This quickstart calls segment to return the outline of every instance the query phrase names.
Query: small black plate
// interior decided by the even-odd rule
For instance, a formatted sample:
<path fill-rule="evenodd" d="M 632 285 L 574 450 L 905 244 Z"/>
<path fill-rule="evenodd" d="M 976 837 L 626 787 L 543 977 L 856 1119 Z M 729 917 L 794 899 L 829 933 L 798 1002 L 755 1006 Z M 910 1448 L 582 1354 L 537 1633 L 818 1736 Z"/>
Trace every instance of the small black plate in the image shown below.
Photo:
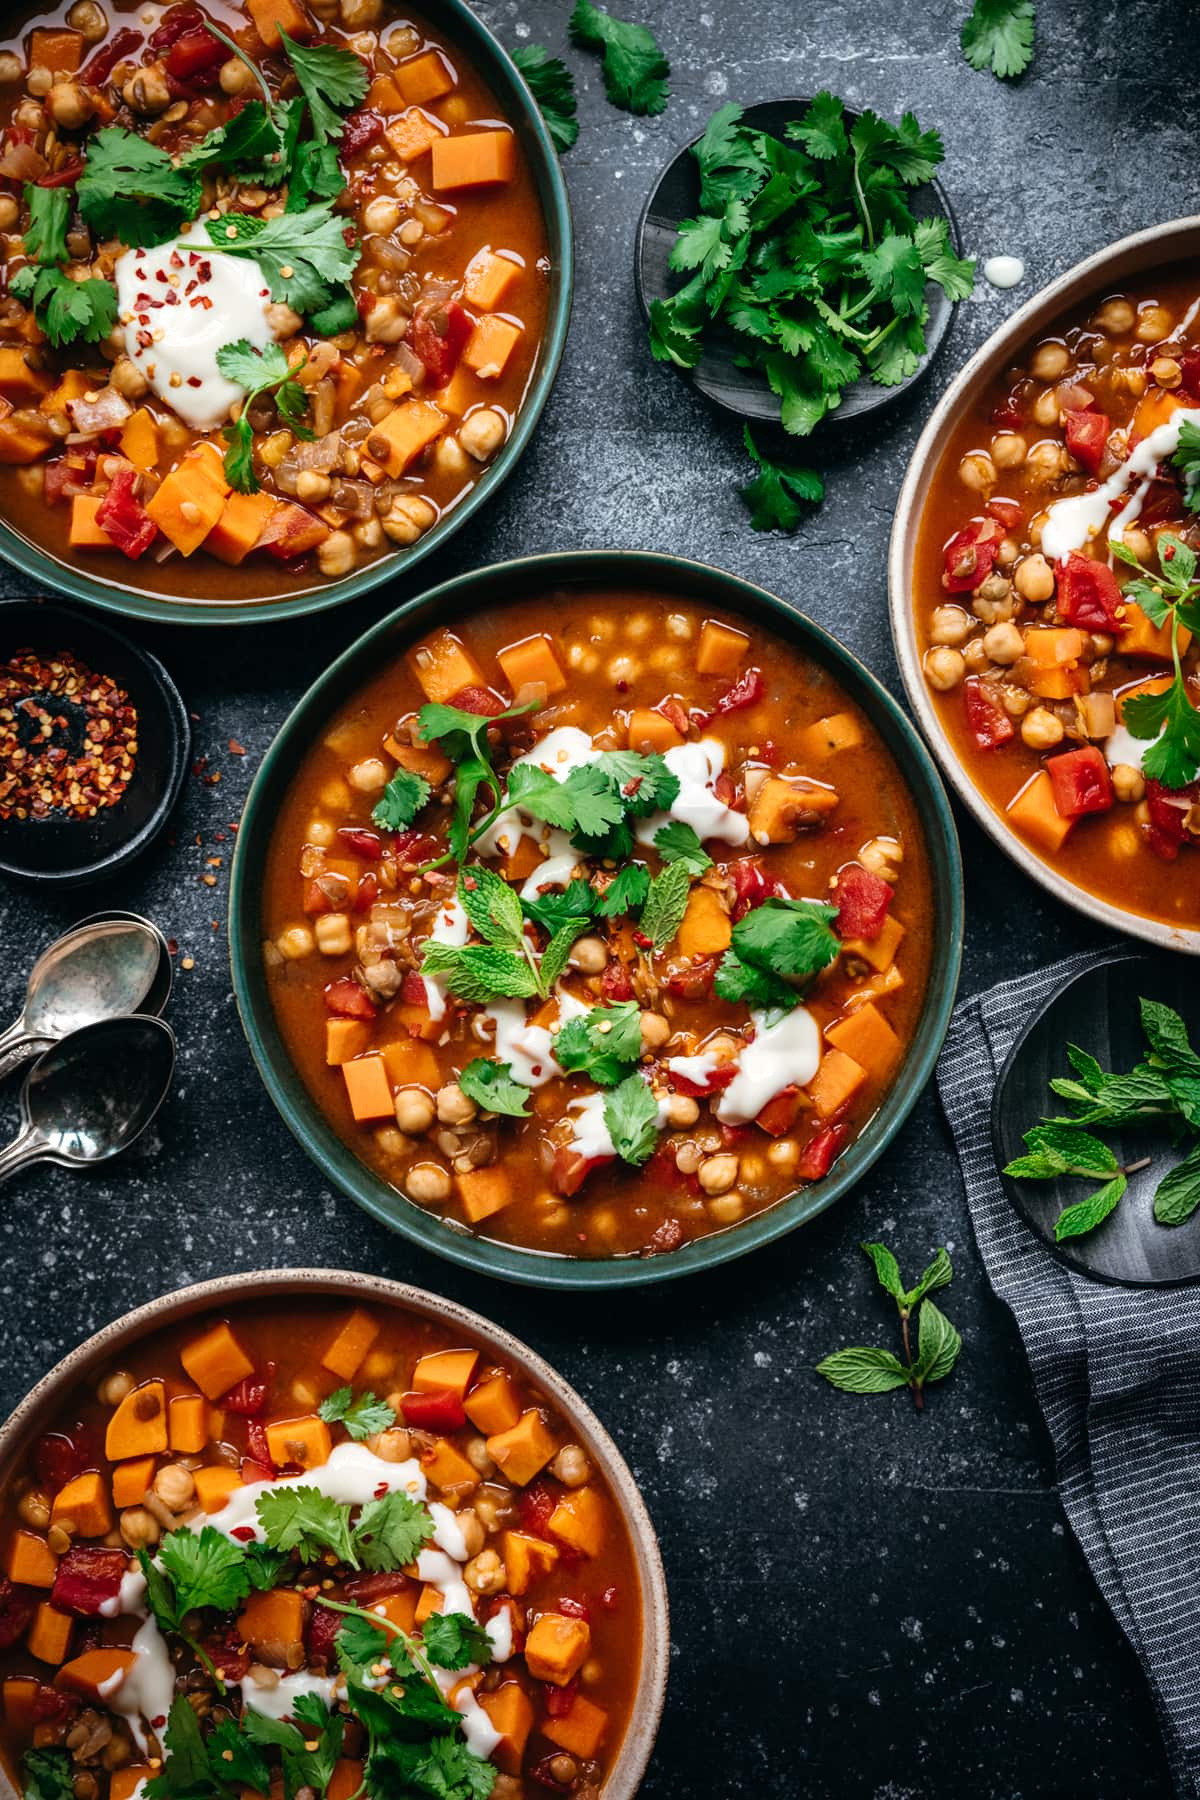
<path fill-rule="evenodd" d="M 64 818 L 0 822 L 0 871 L 39 884 L 80 884 L 110 875 L 144 850 L 165 824 L 182 786 L 189 756 L 190 726 L 182 698 L 162 664 L 90 614 L 50 602 L 19 601 L 0 604 L 0 664 L 25 647 L 44 657 L 68 651 L 99 674 L 110 675 L 128 695 L 138 714 L 138 749 L 133 777 L 123 797 L 91 820 Z"/>
<path fill-rule="evenodd" d="M 699 200 L 698 168 L 691 150 L 698 138 L 678 152 L 659 177 L 648 198 L 639 223 L 635 249 L 635 279 L 639 301 L 648 322 L 652 300 L 668 298 L 682 282 L 668 263 L 680 220 L 694 216 Z M 719 406 L 744 418 L 779 424 L 781 404 L 758 371 L 740 368 L 734 361 L 732 334 L 725 340 L 716 332 L 706 336 L 704 353 L 695 368 L 686 372 L 700 391 Z M 844 390 L 840 404 L 821 424 L 844 422 L 872 413 L 908 392 L 923 377 L 949 329 L 957 306 L 932 282 L 925 291 L 930 314 L 926 327 L 927 349 L 914 373 L 896 386 L 885 387 L 865 378 Z M 782 138 L 786 124 L 805 115 L 812 98 L 783 98 L 745 107 L 742 121 L 752 128 Z M 943 187 L 935 180 L 908 194 L 915 217 L 944 216 L 956 255 L 962 255 L 958 226 Z M 849 128 L 859 115 L 847 108 L 844 115 Z"/>
<path fill-rule="evenodd" d="M 998 1079 L 992 1107 L 992 1141 L 999 1169 L 1025 1152 L 1022 1134 L 1060 1106 L 1048 1087 L 1050 1077 L 1071 1076 L 1064 1047 L 1071 1042 L 1093 1054 L 1106 1069 L 1126 1071 L 1144 1056 L 1146 1047 L 1139 1019 L 1138 997 L 1162 1001 L 1183 1015 L 1193 1042 L 1200 1042 L 1200 986 L 1195 982 L 1194 964 L 1180 956 L 1115 953 L 1112 959 L 1087 969 L 1059 988 L 1016 1040 Z M 1167 1287 L 1200 1279 L 1200 1210 L 1181 1226 L 1163 1226 L 1153 1218 L 1153 1198 L 1159 1182 L 1191 1146 L 1173 1147 L 1163 1131 L 1129 1131 L 1102 1134 L 1123 1166 L 1150 1155 L 1151 1165 L 1130 1175 L 1127 1191 L 1114 1212 L 1090 1234 L 1056 1244 L 1053 1224 L 1063 1208 L 1079 1201 L 1101 1184 L 1070 1178 L 1027 1182 L 1000 1175 L 1007 1194 L 1022 1219 L 1073 1269 L 1101 1281 L 1133 1286 Z"/>

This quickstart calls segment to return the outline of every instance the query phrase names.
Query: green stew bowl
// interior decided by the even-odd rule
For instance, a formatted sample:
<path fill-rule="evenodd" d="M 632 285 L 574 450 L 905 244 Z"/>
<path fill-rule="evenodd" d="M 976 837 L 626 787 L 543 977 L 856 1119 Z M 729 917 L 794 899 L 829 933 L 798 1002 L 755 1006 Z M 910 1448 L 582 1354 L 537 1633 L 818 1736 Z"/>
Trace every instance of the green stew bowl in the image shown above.
<path fill-rule="evenodd" d="M 290 1129 L 326 1178 L 382 1223 L 457 1264 L 519 1283 L 562 1288 L 636 1287 L 723 1264 L 780 1237 L 818 1215 L 858 1183 L 891 1143 L 932 1074 L 956 994 L 963 932 L 963 890 L 959 845 L 950 807 L 930 755 L 897 703 L 864 666 L 827 632 L 783 600 L 726 572 L 675 556 L 635 551 L 590 551 L 541 555 L 498 564 L 452 580 L 406 603 L 362 636 L 308 690 L 277 735 L 254 780 L 241 821 L 231 877 L 229 935 L 234 990 L 251 1051 L 268 1091 Z M 930 977 L 916 1036 L 884 1102 L 826 1179 L 805 1187 L 743 1222 L 662 1255 L 577 1259 L 497 1243 L 422 1210 L 357 1158 L 327 1122 L 300 1079 L 278 1029 L 264 971 L 261 903 L 270 839 L 282 801 L 301 759 L 348 697 L 434 625 L 444 625 L 540 590 L 629 586 L 710 604 L 773 630 L 832 673 L 878 729 L 915 799 L 928 842 L 933 894 Z"/>
<path fill-rule="evenodd" d="M 0 518 L 0 556 L 39 587 L 128 616 L 174 624 L 195 625 L 255 624 L 295 618 L 343 604 L 407 574 L 414 565 L 443 547 L 449 538 L 485 507 L 514 468 L 530 440 L 553 386 L 565 345 L 571 312 L 574 274 L 573 232 L 569 200 L 561 165 L 536 100 L 503 46 L 464 0 L 429 0 L 422 13 L 433 28 L 444 33 L 491 87 L 524 150 L 544 213 L 551 272 L 545 332 L 526 393 L 507 442 L 475 486 L 411 548 L 393 550 L 343 580 L 314 579 L 296 592 L 229 602 L 191 598 L 187 562 L 177 561 L 179 592 L 172 597 L 137 590 L 132 564 L 110 577 L 52 555 L 22 535 L 14 519 Z"/>

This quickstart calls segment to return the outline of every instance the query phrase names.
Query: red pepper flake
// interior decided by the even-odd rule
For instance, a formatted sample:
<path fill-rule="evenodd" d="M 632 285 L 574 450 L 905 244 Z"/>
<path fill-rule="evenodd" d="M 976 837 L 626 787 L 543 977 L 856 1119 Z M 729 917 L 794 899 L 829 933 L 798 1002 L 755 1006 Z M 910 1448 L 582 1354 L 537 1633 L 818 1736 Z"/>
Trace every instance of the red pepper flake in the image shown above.
<path fill-rule="evenodd" d="M 246 753 L 245 747 L 235 739 L 231 738 L 228 742 L 229 752 L 237 756 L 244 756 Z"/>
<path fill-rule="evenodd" d="M 201 307 L 206 310 L 211 310 L 213 305 L 211 298 L 205 295 L 198 295 L 191 299 L 189 303 L 192 308 Z"/>
<path fill-rule="evenodd" d="M 92 818 L 122 798 L 133 776 L 138 750 L 138 716 L 126 693 L 109 676 L 96 674 L 67 651 L 42 659 L 31 649 L 19 649 L 0 669 L 0 821 L 36 819 L 65 814 L 74 818 Z"/>
<path fill-rule="evenodd" d="M 255 1529 L 247 1524 L 246 1526 L 233 1527 L 230 1531 L 230 1536 L 242 1542 L 249 1542 L 255 1539 Z"/>
<path fill-rule="evenodd" d="M 173 956 L 177 954 L 179 946 L 177 940 L 172 937 L 167 940 L 167 946 L 169 954 Z"/>
<path fill-rule="evenodd" d="M 198 388 L 202 386 L 202 378 L 194 375 L 186 378 L 187 384 L 192 387 Z"/>

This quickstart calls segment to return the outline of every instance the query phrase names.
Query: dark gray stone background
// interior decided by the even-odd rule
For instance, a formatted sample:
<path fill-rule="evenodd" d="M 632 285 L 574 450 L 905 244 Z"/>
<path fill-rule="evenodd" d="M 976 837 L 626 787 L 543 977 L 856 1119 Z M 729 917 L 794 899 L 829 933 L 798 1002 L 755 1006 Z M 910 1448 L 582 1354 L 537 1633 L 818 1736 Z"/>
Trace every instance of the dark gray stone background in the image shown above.
<path fill-rule="evenodd" d="M 223 919 L 228 861 L 205 887 L 206 858 L 222 854 L 258 760 L 296 698 L 336 653 L 396 602 L 449 574 L 524 552 L 607 545 L 667 549 L 725 566 L 786 596 L 834 631 L 899 693 L 885 611 L 885 550 L 896 490 L 926 409 L 971 349 L 1036 287 L 1115 236 L 1195 209 L 1196 36 L 1192 8 L 1166 0 L 1095 4 L 1040 0 L 1038 59 L 1016 86 L 971 72 L 956 50 L 963 0 L 662 0 L 635 10 L 653 22 L 673 65 L 673 101 L 660 120 L 633 120 L 606 105 L 594 60 L 569 52 L 581 84 L 582 138 L 565 162 L 577 219 L 579 275 L 572 332 L 561 377 L 531 450 L 494 505 L 434 561 L 357 606 L 277 629 L 129 630 L 167 660 L 196 716 L 195 743 L 222 781 L 189 779 L 170 843 L 113 887 L 41 903 L 12 888 L 0 892 L 0 1009 L 15 1015 L 28 963 L 65 924 L 102 904 L 149 912 L 196 965 L 179 971 L 171 1015 L 181 1046 L 178 1085 L 154 1143 L 99 1181 L 36 1171 L 6 1188 L 0 1213 L 0 1400 L 11 1406 L 61 1353 L 129 1307 L 201 1277 L 267 1264 L 353 1267 L 413 1280 L 490 1313 L 545 1353 L 597 1408 L 633 1465 L 661 1534 L 674 1610 L 673 1679 L 646 1800 L 751 1794 L 904 1797 L 1148 1796 L 1170 1791 L 1151 1705 L 1136 1662 L 1099 1597 L 1058 1507 L 1050 1452 L 1012 1320 L 990 1292 L 974 1249 L 953 1153 L 934 1093 L 926 1093 L 886 1159 L 842 1205 L 767 1253 L 630 1300 L 542 1295 L 472 1277 L 403 1243 L 323 1185 L 274 1112 L 245 1049 L 229 985 Z M 1022 256 L 1029 274 L 1013 295 L 982 290 L 965 306 L 927 386 L 885 417 L 819 444 L 829 498 L 794 539 L 753 533 L 735 487 L 746 475 L 738 428 L 649 359 L 631 277 L 634 224 L 656 170 L 720 102 L 810 93 L 823 86 L 894 116 L 909 106 L 946 137 L 944 177 L 969 249 Z M 965 1337 L 960 1367 L 917 1416 L 904 1396 L 842 1397 L 811 1373 L 820 1355 L 847 1342 L 890 1342 L 894 1324 L 856 1245 L 883 1236 L 911 1271 L 944 1242 L 957 1270 L 944 1304 Z M 969 903 L 964 993 L 1094 942 L 1092 929 L 1040 892 L 961 818 Z M 565 47 L 566 0 L 489 0 L 479 9 L 501 37 Z M 0 593 L 30 591 L 5 570 Z"/>

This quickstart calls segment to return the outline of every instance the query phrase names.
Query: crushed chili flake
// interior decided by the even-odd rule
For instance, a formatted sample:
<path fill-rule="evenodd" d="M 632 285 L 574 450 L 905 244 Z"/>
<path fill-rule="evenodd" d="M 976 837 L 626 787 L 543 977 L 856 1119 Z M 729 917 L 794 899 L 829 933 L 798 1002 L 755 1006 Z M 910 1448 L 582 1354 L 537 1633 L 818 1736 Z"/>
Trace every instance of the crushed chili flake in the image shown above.
<path fill-rule="evenodd" d="M 231 738 L 228 742 L 229 752 L 237 756 L 244 756 L 246 753 L 245 747 L 237 740 Z"/>
<path fill-rule="evenodd" d="M 0 669 L 0 821 L 38 819 L 64 814 L 77 818 L 90 818 L 122 798 L 135 771 L 138 716 L 126 693 L 107 675 L 97 674 L 66 651 L 44 659 L 31 649 L 20 649 Z"/>

